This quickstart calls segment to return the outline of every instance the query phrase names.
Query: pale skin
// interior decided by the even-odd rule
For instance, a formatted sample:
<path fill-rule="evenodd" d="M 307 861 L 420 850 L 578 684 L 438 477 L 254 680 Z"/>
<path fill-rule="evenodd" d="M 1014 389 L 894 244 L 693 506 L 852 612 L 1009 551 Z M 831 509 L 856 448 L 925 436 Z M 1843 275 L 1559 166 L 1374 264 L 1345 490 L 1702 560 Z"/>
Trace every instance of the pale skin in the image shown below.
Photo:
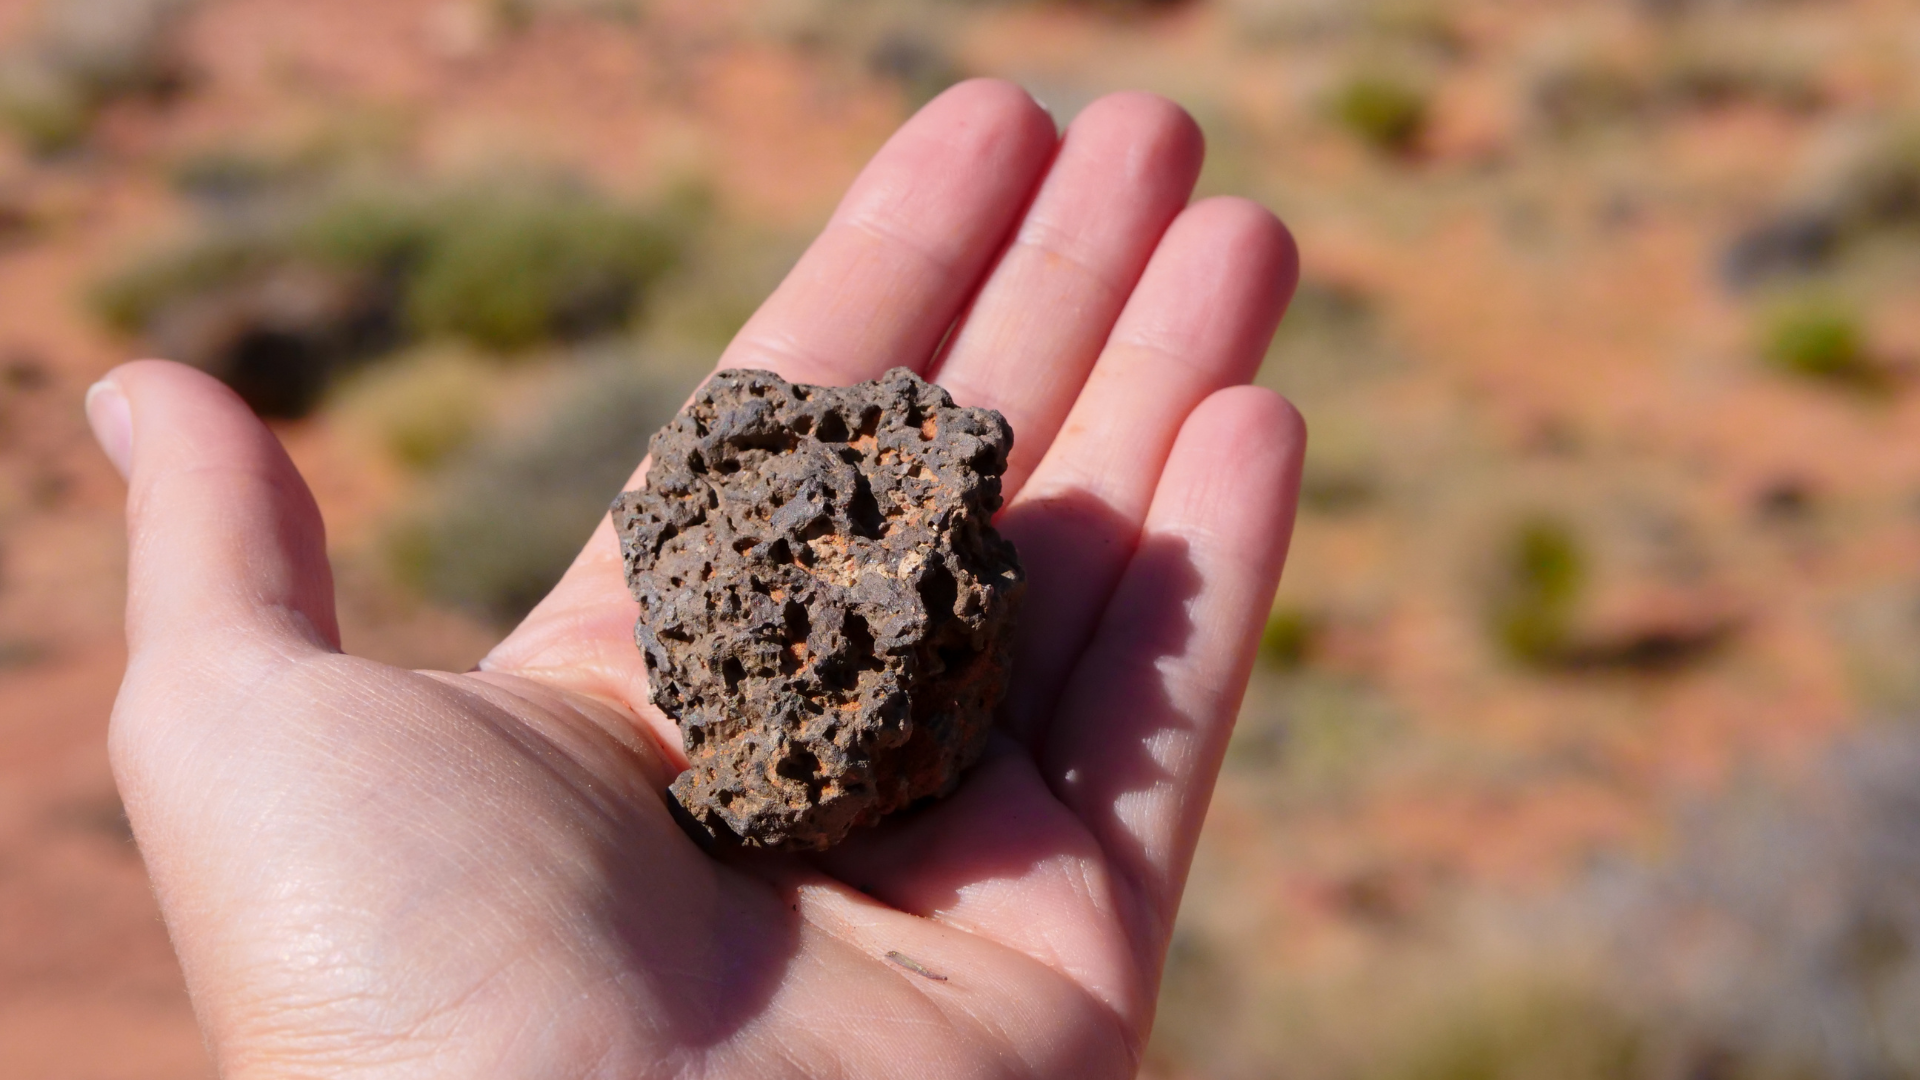
<path fill-rule="evenodd" d="M 1305 429 L 1284 399 L 1249 385 L 1298 276 L 1294 243 L 1271 213 L 1240 199 L 1189 200 L 1204 149 L 1193 121 L 1161 98 L 1121 93 L 1089 105 L 1064 132 L 1017 87 L 980 79 L 936 98 L 876 155 L 792 273 L 728 347 L 718 366 L 772 369 L 791 381 L 847 384 L 904 364 L 932 377 L 964 404 L 1001 410 L 1017 432 L 1000 527 L 1018 546 L 1031 578 L 1013 682 L 994 747 L 952 798 L 882 825 L 823 857 L 707 854 L 668 814 L 663 790 L 683 761 L 673 724 L 649 706 L 614 534 L 603 520 L 561 584 L 471 672 L 405 671 L 341 651 L 319 510 L 274 436 L 218 383 L 182 366 L 149 360 L 117 368 L 89 395 L 89 420 L 130 486 L 129 665 L 110 729 L 113 765 L 210 1046 L 224 1077 L 1124 1077 L 1138 1069 L 1174 914 L 1292 527 Z"/>

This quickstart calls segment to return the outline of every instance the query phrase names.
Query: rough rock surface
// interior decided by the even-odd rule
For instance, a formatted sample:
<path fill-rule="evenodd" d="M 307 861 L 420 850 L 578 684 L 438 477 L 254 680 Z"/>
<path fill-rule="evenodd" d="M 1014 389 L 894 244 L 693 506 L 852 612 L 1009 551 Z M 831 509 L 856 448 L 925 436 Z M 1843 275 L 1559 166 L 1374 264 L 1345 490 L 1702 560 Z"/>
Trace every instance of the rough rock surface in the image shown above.
<path fill-rule="evenodd" d="M 644 489 L 625 493 L 613 504 L 630 588 L 642 607 L 635 634 L 647 666 L 653 702 L 678 723 L 691 764 L 671 792 L 700 827 L 757 846 L 819 850 L 917 800 L 950 792 L 981 752 L 1008 676 L 1012 626 L 1025 583 L 1014 550 L 991 526 L 1013 432 L 998 412 L 956 407 L 947 393 L 900 368 L 877 380 L 846 388 L 791 385 L 769 372 L 737 370 L 719 372 L 651 444 L 652 463 Z"/>

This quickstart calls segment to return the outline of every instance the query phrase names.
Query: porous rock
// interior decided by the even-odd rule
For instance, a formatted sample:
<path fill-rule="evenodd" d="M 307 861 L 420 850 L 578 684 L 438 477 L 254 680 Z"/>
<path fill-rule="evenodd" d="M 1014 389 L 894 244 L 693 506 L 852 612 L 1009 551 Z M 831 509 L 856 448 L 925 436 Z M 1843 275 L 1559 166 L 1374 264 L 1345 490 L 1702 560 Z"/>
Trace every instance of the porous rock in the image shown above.
<path fill-rule="evenodd" d="M 625 493 L 613 504 L 630 588 L 641 607 L 635 635 L 647 665 L 651 700 L 679 725 L 690 765 L 670 791 L 698 827 L 755 846 L 819 850 L 917 800 L 949 793 L 984 746 L 1010 667 L 1011 632 L 1025 582 L 1012 546 L 991 528 L 1013 432 L 998 412 L 957 407 L 945 391 L 900 368 L 876 380 L 845 388 L 793 385 L 766 371 L 722 370 L 651 443 L 652 464 L 643 489 Z"/>

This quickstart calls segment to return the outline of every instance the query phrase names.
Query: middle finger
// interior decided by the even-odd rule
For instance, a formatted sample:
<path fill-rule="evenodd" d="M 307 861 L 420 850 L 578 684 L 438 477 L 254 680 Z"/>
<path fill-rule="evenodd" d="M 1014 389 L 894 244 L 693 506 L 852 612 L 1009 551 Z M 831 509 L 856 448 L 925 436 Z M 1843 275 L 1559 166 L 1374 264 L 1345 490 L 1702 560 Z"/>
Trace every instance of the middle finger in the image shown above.
<path fill-rule="evenodd" d="M 719 368 L 760 368 L 774 371 L 790 382 L 841 386 L 872 378 L 897 365 L 923 371 L 988 265 L 1014 227 L 1057 147 L 1052 120 L 1026 92 L 1009 83 L 979 78 L 954 87 L 929 104 L 896 134 L 852 186 L 831 220 L 785 280 L 748 321 L 720 359 Z"/>
<path fill-rule="evenodd" d="M 1016 436 L 1003 484 L 1004 497 L 1011 499 L 1050 446 L 1163 232 L 1189 199 L 1203 156 L 1203 137 L 1192 119 L 1172 102 L 1143 92 L 1108 95 L 1088 107 L 1071 123 L 1057 157 L 1014 238 L 956 328 L 933 377 L 963 404 L 992 407 L 1007 417 Z"/>

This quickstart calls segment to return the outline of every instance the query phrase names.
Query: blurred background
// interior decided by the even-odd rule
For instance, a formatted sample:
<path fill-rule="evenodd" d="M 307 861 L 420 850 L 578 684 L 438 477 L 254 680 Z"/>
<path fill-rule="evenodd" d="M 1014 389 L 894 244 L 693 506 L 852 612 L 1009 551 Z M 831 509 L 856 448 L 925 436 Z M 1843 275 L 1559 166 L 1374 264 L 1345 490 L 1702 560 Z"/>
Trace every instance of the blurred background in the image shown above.
<path fill-rule="evenodd" d="M 1261 378 L 1299 403 L 1313 429 L 1302 517 L 1176 935 L 1148 1068 L 1153 1077 L 1408 1080 L 1899 1080 L 1920 1070 L 1920 4 L 1879 0 L 0 0 L 0 1077 L 170 1080 L 210 1074 L 104 759 L 105 723 L 123 660 L 121 486 L 84 432 L 83 388 L 121 358 L 160 353 L 217 373 L 274 422 L 325 508 L 349 649 L 404 665 L 469 666 L 556 576 L 660 424 L 797 255 L 863 161 L 920 102 L 970 74 L 1015 78 L 1065 121 L 1103 91 L 1147 87 L 1184 103 L 1211 141 L 1202 192 L 1247 194 L 1277 209 L 1301 237 L 1306 277 Z"/>

